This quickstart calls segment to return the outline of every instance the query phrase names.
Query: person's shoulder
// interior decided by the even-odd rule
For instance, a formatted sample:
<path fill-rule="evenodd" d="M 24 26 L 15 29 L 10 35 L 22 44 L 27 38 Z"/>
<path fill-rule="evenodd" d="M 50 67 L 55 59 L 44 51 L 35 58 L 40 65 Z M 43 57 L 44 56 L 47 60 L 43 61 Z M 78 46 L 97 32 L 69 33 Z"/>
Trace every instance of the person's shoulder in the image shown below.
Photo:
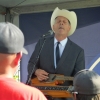
<path fill-rule="evenodd" d="M 68 43 L 69 41 L 71 45 L 75 48 L 83 50 L 83 48 L 74 42 L 72 40 L 68 39 Z"/>
<path fill-rule="evenodd" d="M 22 88 L 24 89 L 22 90 L 26 90 L 24 91 L 28 90 L 32 91 L 31 92 L 35 90 L 38 91 L 39 91 L 37 88 L 27 85 L 21 82 L 19 82 L 18 85 Z"/>
<path fill-rule="evenodd" d="M 0 86 L 2 87 L 1 90 L 4 91 L 5 91 L 6 88 L 6 92 L 11 94 L 8 95 L 11 96 L 13 92 L 14 99 L 15 98 L 20 98 L 15 100 L 46 100 L 45 96 L 43 94 L 41 91 L 34 87 L 29 86 L 21 82 L 16 81 L 16 80 L 9 78 L 2 78 L 4 79 L 0 79 Z"/>
<path fill-rule="evenodd" d="M 47 100 L 43 93 L 38 89 L 35 87 L 30 86 L 23 83 L 19 83 L 19 85 L 25 94 L 29 96 L 29 97 L 33 97 L 32 98 L 31 100 Z"/>
<path fill-rule="evenodd" d="M 43 93 L 38 89 L 34 87 L 28 86 L 27 85 L 24 87 L 28 87 L 26 89 L 28 90 L 25 90 L 29 92 L 27 93 L 30 93 L 32 97 L 32 100 L 47 100 Z"/>

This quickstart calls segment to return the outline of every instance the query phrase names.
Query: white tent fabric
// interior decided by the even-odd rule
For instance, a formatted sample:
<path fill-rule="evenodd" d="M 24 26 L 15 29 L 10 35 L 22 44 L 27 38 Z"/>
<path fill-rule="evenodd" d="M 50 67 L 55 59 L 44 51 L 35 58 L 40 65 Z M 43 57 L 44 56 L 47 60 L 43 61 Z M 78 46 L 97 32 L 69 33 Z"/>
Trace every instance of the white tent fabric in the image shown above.
<path fill-rule="evenodd" d="M 0 22 L 6 21 L 5 20 L 5 16 L 0 14 Z"/>

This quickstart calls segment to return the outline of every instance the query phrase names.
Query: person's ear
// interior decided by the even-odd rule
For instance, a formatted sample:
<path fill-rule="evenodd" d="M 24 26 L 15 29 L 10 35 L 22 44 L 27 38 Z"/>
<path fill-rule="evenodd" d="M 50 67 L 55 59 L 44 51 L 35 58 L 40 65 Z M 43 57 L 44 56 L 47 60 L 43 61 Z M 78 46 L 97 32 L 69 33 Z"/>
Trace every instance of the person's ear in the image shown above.
<path fill-rule="evenodd" d="M 14 62 L 16 63 L 14 63 L 16 67 L 18 65 L 22 56 L 22 52 L 18 53 L 17 52 L 16 57 Z"/>
<path fill-rule="evenodd" d="M 73 100 L 77 100 L 76 93 L 73 93 Z"/>

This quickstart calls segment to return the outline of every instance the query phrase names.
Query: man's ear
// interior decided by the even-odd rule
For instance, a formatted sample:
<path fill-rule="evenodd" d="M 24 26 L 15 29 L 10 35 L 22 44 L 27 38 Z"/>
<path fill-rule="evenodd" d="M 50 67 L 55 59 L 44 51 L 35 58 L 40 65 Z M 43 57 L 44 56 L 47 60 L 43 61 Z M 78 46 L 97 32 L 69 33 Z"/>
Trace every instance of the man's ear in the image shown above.
<path fill-rule="evenodd" d="M 16 63 L 14 63 L 16 67 L 18 65 L 20 60 L 22 56 L 22 52 L 19 53 L 18 54 L 17 52 L 16 57 L 14 62 Z"/>

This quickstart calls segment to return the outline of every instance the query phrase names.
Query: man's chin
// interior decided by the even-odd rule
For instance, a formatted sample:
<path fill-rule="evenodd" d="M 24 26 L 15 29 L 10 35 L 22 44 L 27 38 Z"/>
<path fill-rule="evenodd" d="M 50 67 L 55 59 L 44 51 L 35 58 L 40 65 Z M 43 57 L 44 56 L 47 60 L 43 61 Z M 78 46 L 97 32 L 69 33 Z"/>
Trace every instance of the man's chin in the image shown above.
<path fill-rule="evenodd" d="M 59 34 L 64 35 L 65 34 L 64 30 L 60 30 L 59 33 Z"/>

